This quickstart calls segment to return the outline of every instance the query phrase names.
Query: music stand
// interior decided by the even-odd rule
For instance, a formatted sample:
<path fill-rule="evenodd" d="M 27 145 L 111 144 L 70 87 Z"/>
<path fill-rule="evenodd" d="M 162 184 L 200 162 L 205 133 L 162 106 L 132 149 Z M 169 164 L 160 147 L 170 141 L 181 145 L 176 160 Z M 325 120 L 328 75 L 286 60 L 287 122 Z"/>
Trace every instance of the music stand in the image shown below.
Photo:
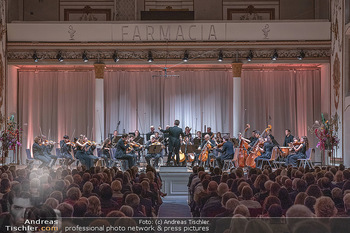
<path fill-rule="evenodd" d="M 151 145 L 148 150 L 148 153 L 151 154 L 157 154 L 161 153 L 162 147 L 161 145 Z"/>

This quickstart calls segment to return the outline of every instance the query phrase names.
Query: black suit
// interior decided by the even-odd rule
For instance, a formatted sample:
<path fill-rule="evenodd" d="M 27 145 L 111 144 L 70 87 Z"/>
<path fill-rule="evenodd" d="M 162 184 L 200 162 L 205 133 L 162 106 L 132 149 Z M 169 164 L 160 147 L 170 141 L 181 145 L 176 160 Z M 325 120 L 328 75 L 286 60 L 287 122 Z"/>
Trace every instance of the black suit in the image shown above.
<path fill-rule="evenodd" d="M 284 147 L 290 146 L 288 144 L 293 142 L 294 138 L 294 136 L 292 135 L 288 135 L 290 136 L 285 136 L 285 140 L 283 144 Z"/>
<path fill-rule="evenodd" d="M 160 130 L 164 133 L 169 133 L 169 148 L 168 163 L 169 163 L 171 159 L 172 153 L 175 153 L 176 159 L 176 164 L 179 165 L 180 163 L 179 151 L 180 149 L 181 144 L 180 139 L 180 134 L 183 138 L 184 136 L 184 134 L 182 128 L 180 128 L 177 126 L 173 126 L 168 129 L 164 130 Z"/>

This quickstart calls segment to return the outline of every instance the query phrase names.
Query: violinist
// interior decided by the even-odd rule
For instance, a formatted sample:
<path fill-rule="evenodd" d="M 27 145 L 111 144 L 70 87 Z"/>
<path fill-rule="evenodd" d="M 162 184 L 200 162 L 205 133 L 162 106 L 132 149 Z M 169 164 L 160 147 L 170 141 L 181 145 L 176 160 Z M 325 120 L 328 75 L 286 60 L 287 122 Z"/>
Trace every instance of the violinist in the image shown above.
<path fill-rule="evenodd" d="M 150 140 L 150 136 L 155 134 L 155 127 L 154 126 L 150 126 L 150 133 L 149 131 L 146 135 L 146 140 L 149 141 Z"/>
<path fill-rule="evenodd" d="M 85 155 L 87 168 L 89 169 L 94 166 L 94 165 L 98 160 L 98 159 L 93 153 L 96 148 L 96 143 L 92 141 L 89 141 L 87 137 L 85 137 L 84 140 L 84 142 L 87 142 L 87 145 L 85 147 L 85 151 L 86 151 Z"/>
<path fill-rule="evenodd" d="M 192 135 L 190 131 L 191 131 L 191 128 L 188 126 L 185 127 L 185 132 L 184 133 L 185 137 L 189 137 L 187 138 L 192 139 Z"/>
<path fill-rule="evenodd" d="M 298 159 L 305 159 L 306 157 L 306 152 L 309 147 L 308 139 L 306 136 L 302 136 L 300 140 L 300 143 L 295 143 L 292 148 L 297 153 L 288 155 L 286 159 L 286 166 L 291 165 L 294 167 L 297 167 L 297 163 Z"/>
<path fill-rule="evenodd" d="M 84 140 L 85 138 L 85 136 L 84 135 L 80 135 L 77 141 L 75 142 L 76 150 L 75 158 L 79 160 L 82 165 L 87 167 L 89 166 L 88 162 L 89 160 L 87 159 L 85 147 L 88 143 L 88 142 Z"/>
<path fill-rule="evenodd" d="M 254 160 L 257 166 L 259 165 L 259 161 L 263 159 L 270 159 L 272 154 L 272 152 L 274 145 L 272 141 L 275 138 L 271 135 L 268 135 L 267 137 L 267 141 L 265 142 L 264 143 L 263 149 L 259 147 L 257 148 L 263 153 L 258 157 L 254 159 L 256 160 Z M 262 163 L 261 163 L 259 168 L 261 169 L 261 167 Z M 261 143 L 263 143 L 263 141 L 258 142 Z M 264 139 L 259 139 L 262 140 Z"/>
<path fill-rule="evenodd" d="M 136 164 L 137 160 L 137 154 L 135 152 L 139 151 L 142 147 L 141 145 L 135 143 L 134 140 L 134 135 L 132 134 L 131 133 L 128 137 L 129 147 L 127 151 L 127 155 L 128 154 L 132 155 L 134 160 L 134 164 Z"/>
<path fill-rule="evenodd" d="M 295 136 L 291 135 L 291 131 L 290 129 L 286 129 L 285 132 L 285 136 L 286 134 L 285 139 L 283 145 L 283 147 L 288 147 L 290 142 L 291 143 L 292 143 L 294 139 L 294 137 Z"/>
<path fill-rule="evenodd" d="M 103 158 L 105 162 L 105 163 L 108 168 L 111 167 L 112 163 L 111 158 L 111 152 L 112 146 L 111 141 L 109 138 L 105 139 L 102 147 L 101 159 L 102 158 Z"/>
<path fill-rule="evenodd" d="M 234 147 L 231 141 L 230 141 L 228 136 L 224 136 L 223 139 L 223 144 L 221 149 L 219 148 L 216 150 L 222 154 L 216 158 L 216 160 L 221 170 L 223 168 L 224 160 L 234 159 L 233 158 L 234 152 L 233 147 Z"/>
<path fill-rule="evenodd" d="M 204 140 L 201 145 L 198 149 L 199 150 L 205 149 L 208 143 L 211 147 L 211 148 L 215 148 L 213 147 L 217 145 L 216 144 L 215 141 L 211 139 L 209 134 L 207 134 L 204 136 Z M 215 156 L 212 150 L 210 150 L 208 155 L 208 159 L 206 161 L 206 166 L 209 167 L 209 163 L 212 157 L 213 159 Z"/>
<path fill-rule="evenodd" d="M 217 132 L 216 135 L 215 139 L 216 143 L 220 144 L 223 143 L 223 139 L 221 133 L 222 132 Z"/>
<path fill-rule="evenodd" d="M 113 147 L 115 148 L 118 141 L 118 131 L 116 130 L 114 130 L 113 135 L 111 138 L 111 142 Z"/>
<path fill-rule="evenodd" d="M 150 162 L 151 159 L 154 158 L 154 167 L 157 168 L 158 166 L 158 162 L 161 157 L 161 153 L 151 153 L 148 151 L 147 155 L 145 157 L 146 160 L 148 165 L 151 165 Z M 150 139 L 151 140 L 146 143 L 145 147 L 147 150 L 151 147 L 149 146 L 161 145 L 161 143 L 157 141 L 155 135 L 151 135 Z"/>
<path fill-rule="evenodd" d="M 49 165 L 52 159 L 44 154 L 45 147 L 42 142 L 42 140 L 40 136 L 36 136 L 38 137 L 35 137 L 34 142 L 32 147 L 33 155 L 34 159 L 39 160 L 43 163 L 38 167 L 41 168 Z"/>
<path fill-rule="evenodd" d="M 127 160 L 128 162 L 128 166 L 130 169 L 133 165 L 134 167 L 134 156 L 131 154 L 127 154 L 126 152 L 129 147 L 128 140 L 128 135 L 124 133 L 117 143 L 116 150 L 116 159 L 123 160 Z"/>
<path fill-rule="evenodd" d="M 140 134 L 139 130 L 135 130 L 134 133 L 135 136 L 134 137 L 133 141 L 138 144 L 140 145 L 144 145 L 144 138 L 140 136 Z M 141 156 L 141 152 L 143 152 L 139 149 L 138 151 L 137 149 L 137 153 L 138 161 L 140 161 Z"/>
<path fill-rule="evenodd" d="M 135 134 L 134 138 L 134 142 L 139 144 L 142 145 L 144 144 L 144 138 L 140 136 L 140 134 L 139 130 L 135 130 L 134 133 Z"/>
<path fill-rule="evenodd" d="M 58 157 L 55 155 L 51 154 L 53 147 L 54 149 L 54 144 L 56 144 L 52 141 L 48 141 L 46 137 L 47 136 L 42 135 L 42 138 L 43 144 L 45 147 L 44 153 L 47 157 L 51 158 L 51 163 L 50 161 L 49 167 L 52 168 L 55 164 L 57 160 Z"/>
<path fill-rule="evenodd" d="M 71 153 L 72 153 L 72 151 L 74 144 L 69 140 L 69 136 L 68 135 L 64 135 L 63 138 L 64 139 L 60 141 L 60 146 L 61 158 L 64 158 L 65 160 L 64 164 L 67 166 L 71 165 L 75 161 Z"/>

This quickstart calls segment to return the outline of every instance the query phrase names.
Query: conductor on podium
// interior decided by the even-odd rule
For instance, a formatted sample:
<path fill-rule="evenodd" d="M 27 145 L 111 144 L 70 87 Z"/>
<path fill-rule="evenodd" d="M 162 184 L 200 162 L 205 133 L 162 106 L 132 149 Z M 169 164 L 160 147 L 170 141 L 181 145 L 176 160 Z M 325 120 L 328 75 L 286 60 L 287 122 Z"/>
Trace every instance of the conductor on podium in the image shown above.
<path fill-rule="evenodd" d="M 169 152 L 168 157 L 167 166 L 170 166 L 170 162 L 172 157 L 173 152 L 175 155 L 176 161 L 176 165 L 179 166 L 180 166 L 180 161 L 179 152 L 181 145 L 180 138 L 180 134 L 183 138 L 184 136 L 184 134 L 182 128 L 179 127 L 180 122 L 179 120 L 175 120 L 174 122 L 174 126 L 169 128 L 165 130 L 162 130 L 160 126 L 159 129 L 159 130 L 164 133 L 168 133 L 169 135 Z"/>

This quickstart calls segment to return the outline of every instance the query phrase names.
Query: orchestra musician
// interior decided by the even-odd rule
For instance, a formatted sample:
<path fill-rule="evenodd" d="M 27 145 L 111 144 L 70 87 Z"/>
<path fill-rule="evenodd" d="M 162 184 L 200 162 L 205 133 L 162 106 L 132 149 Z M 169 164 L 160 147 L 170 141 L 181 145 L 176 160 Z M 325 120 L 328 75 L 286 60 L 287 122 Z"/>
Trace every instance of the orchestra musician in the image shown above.
<path fill-rule="evenodd" d="M 184 133 L 185 137 L 189 137 L 187 138 L 192 139 L 192 135 L 190 131 L 191 131 L 191 128 L 188 126 L 185 127 L 185 132 Z"/>
<path fill-rule="evenodd" d="M 207 133 L 204 137 L 204 139 L 201 145 L 198 149 L 198 150 L 202 150 L 206 145 L 208 143 L 210 144 L 211 148 L 214 148 L 216 145 L 215 141 L 211 139 L 210 135 L 208 134 Z M 206 161 L 206 166 L 209 167 L 209 163 L 211 159 L 215 157 L 215 156 L 212 150 L 210 152 L 209 150 L 208 159 Z"/>
<path fill-rule="evenodd" d="M 229 136 L 224 136 L 223 139 L 223 144 L 221 149 L 219 148 L 216 150 L 222 154 L 216 158 L 217 163 L 222 170 L 224 164 L 224 160 L 226 160 L 233 159 L 234 151 L 233 147 L 234 147 L 231 141 L 229 141 Z"/>
<path fill-rule="evenodd" d="M 181 144 L 181 145 L 185 145 L 185 150 L 181 152 L 183 152 L 185 154 L 186 158 L 183 165 L 187 165 L 186 164 L 188 160 L 188 151 L 187 146 L 192 145 L 193 145 L 193 144 L 188 136 L 185 136 L 182 141 Z"/>
<path fill-rule="evenodd" d="M 286 129 L 285 132 L 285 136 L 286 134 L 285 139 L 283 145 L 283 147 L 288 147 L 290 142 L 291 143 L 292 143 L 294 139 L 294 137 L 295 136 L 291 135 L 291 131 L 290 129 Z"/>
<path fill-rule="evenodd" d="M 134 142 L 142 145 L 144 144 L 144 138 L 140 136 L 140 134 L 139 130 L 135 130 L 134 133 Z"/>
<path fill-rule="evenodd" d="M 38 137 L 35 137 L 34 142 L 32 146 L 33 155 L 34 159 L 39 160 L 43 163 L 38 167 L 41 168 L 45 166 L 47 167 L 50 163 L 51 162 L 51 158 L 45 155 L 44 150 L 45 152 L 45 145 L 43 145 L 42 140 L 40 136 L 36 136 Z"/>
<path fill-rule="evenodd" d="M 213 135 L 213 131 L 212 133 L 211 127 L 207 127 L 207 131 L 206 134 L 208 134 L 211 138 Z"/>
<path fill-rule="evenodd" d="M 89 169 L 94 166 L 94 165 L 98 160 L 98 159 L 93 153 L 96 148 L 96 143 L 91 141 L 90 142 L 86 136 L 84 139 L 84 142 L 88 142 L 87 143 L 85 147 L 85 151 L 86 151 L 85 155 L 85 159 L 88 170 Z"/>
<path fill-rule="evenodd" d="M 75 158 L 79 160 L 82 165 L 87 167 L 89 166 L 93 166 L 90 164 L 88 164 L 89 162 L 88 158 L 87 160 L 86 152 L 85 148 L 88 143 L 89 142 L 85 141 L 85 137 L 84 135 L 80 135 L 78 139 L 75 143 L 76 149 L 75 147 L 76 151 Z"/>
<path fill-rule="evenodd" d="M 150 133 L 149 131 L 146 135 L 146 141 L 149 141 L 150 140 L 150 136 L 155 134 L 155 128 L 152 124 L 152 126 L 150 126 Z"/>
<path fill-rule="evenodd" d="M 60 141 L 60 147 L 61 157 L 65 159 L 64 165 L 65 164 L 66 166 L 70 166 L 75 160 L 71 153 L 74 146 L 74 142 L 73 144 L 69 139 L 69 137 L 68 135 L 64 135 L 63 138 L 64 139 Z"/>
<path fill-rule="evenodd" d="M 202 141 L 202 133 L 201 131 L 197 131 L 196 133 L 196 137 L 193 139 L 193 143 L 196 148 L 197 148 L 201 145 Z M 194 153 L 195 157 L 194 160 L 191 165 L 193 167 L 196 162 L 198 162 L 198 157 L 200 153 L 200 152 L 198 153 Z"/>
<path fill-rule="evenodd" d="M 260 131 L 256 130 L 252 131 L 254 132 L 254 138 L 253 136 L 249 143 L 249 148 L 251 149 L 259 138 L 260 136 Z"/>
<path fill-rule="evenodd" d="M 116 149 L 117 147 L 116 154 L 116 159 L 123 160 L 127 160 L 128 162 L 128 166 L 130 169 L 133 165 L 134 167 L 134 157 L 132 153 L 126 153 L 128 148 L 129 148 L 128 140 L 128 136 L 127 134 L 123 134 L 122 136 L 117 143 Z"/>
<path fill-rule="evenodd" d="M 139 130 L 135 130 L 134 133 L 134 137 L 133 141 L 138 144 L 140 145 L 144 145 L 144 138 L 140 136 L 140 134 Z M 141 150 L 137 150 L 137 158 L 139 162 L 141 157 L 141 152 L 142 152 Z"/>
<path fill-rule="evenodd" d="M 111 167 L 112 163 L 111 152 L 112 146 L 111 141 L 108 137 L 106 140 L 105 138 L 102 148 L 101 158 L 103 158 L 105 162 L 105 163 L 108 168 Z"/>
<path fill-rule="evenodd" d="M 264 152 L 258 157 L 254 159 L 256 160 L 254 160 L 258 168 L 259 162 L 260 160 L 265 159 L 270 159 L 272 154 L 272 152 L 274 145 L 272 141 L 275 138 L 271 135 L 269 135 L 267 136 L 267 140 L 264 144 L 263 149 L 259 147 L 257 148 L 262 152 Z M 259 167 L 260 169 L 262 165 L 262 162 Z M 262 140 L 261 138 L 260 140 Z"/>
<path fill-rule="evenodd" d="M 150 162 L 151 159 L 154 158 L 154 167 L 158 167 L 158 163 L 160 158 L 162 157 L 161 153 L 150 153 L 148 149 L 151 147 L 149 146 L 159 145 L 163 145 L 158 141 L 157 140 L 155 135 L 151 135 L 150 140 L 145 145 L 145 147 L 148 151 L 147 155 L 145 157 L 146 161 L 148 165 L 151 165 Z"/>
<path fill-rule="evenodd" d="M 118 141 L 118 131 L 116 130 L 114 130 L 113 135 L 111 138 L 112 147 L 115 148 Z"/>
<path fill-rule="evenodd" d="M 298 159 L 305 159 L 306 157 L 306 152 L 309 147 L 308 139 L 306 136 L 302 136 L 300 140 L 300 145 L 295 146 L 294 144 L 292 148 L 293 150 L 294 148 L 295 154 L 291 154 L 287 156 L 285 164 L 286 166 L 291 165 L 294 167 L 297 167 L 297 163 Z"/>
<path fill-rule="evenodd" d="M 181 144 L 180 143 L 180 136 L 182 136 L 183 138 L 184 134 L 182 128 L 179 127 L 180 122 L 179 120 L 175 120 L 174 122 L 174 126 L 169 128 L 170 129 L 162 130 L 160 126 L 159 129 L 159 130 L 164 133 L 169 133 L 169 151 L 167 165 L 170 166 L 170 161 L 174 152 L 176 160 L 176 165 L 179 166 L 180 166 L 180 161 L 179 152 Z"/>
<path fill-rule="evenodd" d="M 216 135 L 215 139 L 216 143 L 220 144 L 221 143 L 223 142 L 223 138 L 222 137 L 221 132 L 217 132 Z"/>
<path fill-rule="evenodd" d="M 55 164 L 57 160 L 58 156 L 51 154 L 52 151 L 54 147 L 55 142 L 51 141 L 48 141 L 46 137 L 47 136 L 42 135 L 42 140 L 44 147 L 45 145 L 44 153 L 47 157 L 51 158 L 51 163 L 50 161 L 49 167 L 52 168 Z"/>

